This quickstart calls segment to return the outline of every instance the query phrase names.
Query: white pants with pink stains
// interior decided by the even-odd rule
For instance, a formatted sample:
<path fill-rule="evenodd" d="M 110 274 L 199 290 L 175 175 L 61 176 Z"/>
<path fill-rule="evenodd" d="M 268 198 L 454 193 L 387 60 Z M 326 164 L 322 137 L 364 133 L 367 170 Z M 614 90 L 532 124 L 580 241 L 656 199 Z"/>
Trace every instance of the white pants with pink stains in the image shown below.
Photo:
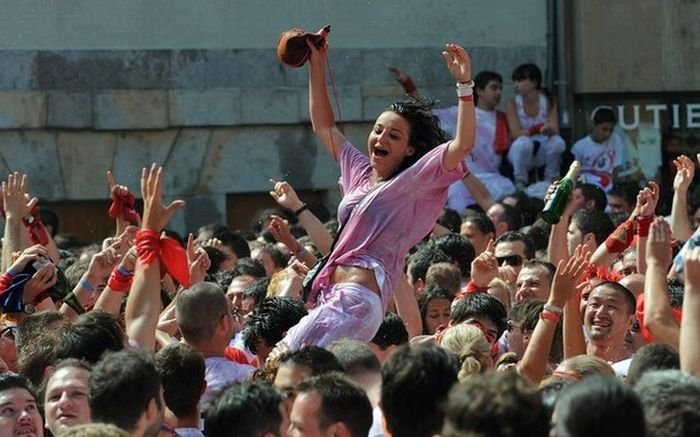
<path fill-rule="evenodd" d="M 382 301 L 375 292 L 361 285 L 353 283 L 337 283 L 324 290 L 319 294 L 316 307 L 300 320 L 298 324 L 291 328 L 281 342 L 293 351 L 305 346 L 313 345 L 321 347 L 325 347 L 334 341 L 345 338 L 368 342 L 375 336 L 383 320 L 384 314 Z"/>

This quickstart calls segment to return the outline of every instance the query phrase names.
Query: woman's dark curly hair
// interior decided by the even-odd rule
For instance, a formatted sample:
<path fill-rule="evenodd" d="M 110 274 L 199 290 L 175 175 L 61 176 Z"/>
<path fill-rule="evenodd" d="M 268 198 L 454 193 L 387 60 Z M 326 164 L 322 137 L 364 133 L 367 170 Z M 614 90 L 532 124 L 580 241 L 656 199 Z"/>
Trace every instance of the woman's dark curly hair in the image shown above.
<path fill-rule="evenodd" d="M 386 109 L 403 117 L 409 123 L 410 129 L 409 145 L 415 149 L 415 154 L 405 157 L 400 167 L 392 177 L 401 172 L 412 165 L 431 150 L 449 139 L 448 135 L 440 128 L 440 120 L 433 114 L 431 110 L 434 105 L 434 101 L 423 99 L 414 99 L 394 103 Z"/>

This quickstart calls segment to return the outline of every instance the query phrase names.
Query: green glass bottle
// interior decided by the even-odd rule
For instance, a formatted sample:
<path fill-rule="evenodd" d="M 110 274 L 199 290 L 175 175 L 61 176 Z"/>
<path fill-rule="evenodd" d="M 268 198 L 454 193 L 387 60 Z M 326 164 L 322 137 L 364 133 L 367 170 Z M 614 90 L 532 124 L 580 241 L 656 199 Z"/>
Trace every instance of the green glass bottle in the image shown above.
<path fill-rule="evenodd" d="M 574 181 L 580 169 L 580 163 L 577 161 L 573 161 L 566 175 L 561 179 L 557 188 L 553 194 L 546 203 L 541 215 L 544 221 L 553 225 L 559 222 L 566 207 L 572 195 L 574 187 Z"/>
<path fill-rule="evenodd" d="M 56 267 L 57 281 L 52 290 L 53 291 L 52 296 L 55 301 L 65 303 L 78 314 L 84 313 L 85 309 L 71 290 L 67 279 L 61 269 Z"/>

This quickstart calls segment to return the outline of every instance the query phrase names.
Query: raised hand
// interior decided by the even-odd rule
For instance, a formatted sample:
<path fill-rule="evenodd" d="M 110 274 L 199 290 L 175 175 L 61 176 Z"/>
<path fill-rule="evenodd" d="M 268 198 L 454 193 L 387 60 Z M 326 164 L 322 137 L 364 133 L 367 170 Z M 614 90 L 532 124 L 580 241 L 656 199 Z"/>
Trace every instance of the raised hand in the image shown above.
<path fill-rule="evenodd" d="M 57 282 L 58 278 L 56 270 L 56 266 L 52 263 L 48 262 L 34 273 L 30 279 L 25 284 L 23 292 L 23 302 L 28 303 L 32 303 L 37 297 L 39 295 L 46 290 L 54 286 Z"/>
<path fill-rule="evenodd" d="M 291 233 L 288 223 L 280 217 L 273 215 L 269 224 L 268 229 L 275 240 L 282 243 L 286 246 L 292 251 L 296 250 L 298 243 Z"/>
<path fill-rule="evenodd" d="M 654 215 L 659 198 L 659 188 L 656 182 L 650 181 L 647 186 L 640 191 L 637 197 L 637 203 L 632 213 L 632 217 L 636 218 L 639 217 L 646 217 Z"/>
<path fill-rule="evenodd" d="M 562 308 L 570 298 L 578 292 L 577 288 L 579 281 L 590 264 L 589 260 L 592 252 L 588 250 L 582 245 L 578 245 L 575 249 L 573 255 L 566 262 L 563 260 L 559 262 L 553 280 L 549 299 L 549 303 Z"/>
<path fill-rule="evenodd" d="M 203 248 L 204 247 L 210 247 L 215 249 L 222 250 L 223 246 L 224 246 L 222 241 L 216 238 L 210 238 L 210 239 L 203 241 L 200 246 Z"/>
<path fill-rule="evenodd" d="M 211 266 L 211 262 L 206 251 L 201 247 L 197 248 L 195 243 L 193 234 L 190 233 L 188 237 L 187 248 L 186 247 L 190 277 L 190 286 L 204 281 L 207 271 Z"/>
<path fill-rule="evenodd" d="M 684 274 L 685 276 L 685 293 L 693 292 L 697 293 L 700 292 L 700 247 L 696 247 L 687 253 L 684 260 L 685 264 Z"/>
<path fill-rule="evenodd" d="M 511 289 L 516 286 L 517 278 L 518 274 L 515 269 L 515 267 L 508 265 L 503 266 L 498 266 L 498 277 L 506 283 Z"/>
<path fill-rule="evenodd" d="M 329 47 L 327 40 L 326 40 L 321 48 L 318 48 L 312 40 L 307 38 L 306 42 L 311 51 L 311 55 L 309 59 L 309 64 L 315 67 L 319 66 L 323 67 L 325 60 L 324 59 Z"/>
<path fill-rule="evenodd" d="M 23 218 L 28 215 L 38 202 L 38 198 L 34 197 L 30 198 L 27 195 L 28 179 L 27 175 L 15 172 L 8 175 L 7 181 L 3 181 L 1 187 L 3 204 L 5 212 L 6 218 Z"/>
<path fill-rule="evenodd" d="M 162 199 L 163 179 L 163 168 L 154 164 L 148 169 L 143 167 L 141 178 L 141 187 L 144 204 L 144 215 L 142 225 L 142 229 L 150 229 L 160 231 L 164 228 L 176 210 L 185 205 L 184 200 L 176 200 L 165 206 Z"/>
<path fill-rule="evenodd" d="M 40 258 L 44 258 L 48 259 L 48 253 L 45 247 L 37 244 L 28 248 L 21 252 L 17 258 L 13 262 L 9 269 L 16 274 L 21 273 L 29 262 L 35 261 Z"/>
<path fill-rule="evenodd" d="M 134 272 L 137 258 L 136 246 L 131 246 L 127 252 L 121 258 L 120 265 L 125 271 L 130 272 Z"/>
<path fill-rule="evenodd" d="M 490 240 L 486 249 L 473 260 L 471 266 L 471 280 L 474 285 L 481 288 L 486 288 L 493 279 L 497 277 L 499 273 L 498 262 L 495 256 L 494 240 Z"/>
<path fill-rule="evenodd" d="M 676 169 L 676 172 L 673 183 L 673 187 L 675 191 L 687 192 L 688 189 L 694 177 L 695 169 L 695 164 L 689 157 L 682 155 L 673 160 L 673 163 Z"/>
<path fill-rule="evenodd" d="M 117 221 L 117 235 L 121 234 L 126 227 L 130 224 L 141 225 L 141 218 L 134 208 L 135 200 L 133 195 L 126 186 L 116 184 L 111 171 L 107 171 L 106 175 L 112 201 L 109 211 L 109 215 Z"/>
<path fill-rule="evenodd" d="M 120 257 L 118 253 L 121 242 L 117 241 L 106 249 L 93 255 L 88 267 L 86 274 L 88 282 L 92 284 L 99 284 L 109 275 L 114 267 L 119 263 Z"/>
<path fill-rule="evenodd" d="M 445 49 L 442 53 L 448 69 L 452 75 L 456 82 L 461 82 L 463 83 L 468 82 L 472 79 L 471 62 L 470 57 L 464 48 L 456 44 L 450 43 L 445 45 Z"/>
<path fill-rule="evenodd" d="M 270 179 L 270 183 L 273 185 L 273 189 L 269 193 L 279 205 L 290 210 L 295 211 L 303 206 L 303 202 L 298 197 L 292 186 L 287 181 L 278 181 L 274 179 Z"/>
<path fill-rule="evenodd" d="M 646 256 L 647 264 L 655 263 L 666 268 L 670 266 L 672 257 L 671 242 L 671 230 L 669 224 L 665 221 L 663 217 L 656 217 L 650 227 L 649 233 L 646 245 Z"/>

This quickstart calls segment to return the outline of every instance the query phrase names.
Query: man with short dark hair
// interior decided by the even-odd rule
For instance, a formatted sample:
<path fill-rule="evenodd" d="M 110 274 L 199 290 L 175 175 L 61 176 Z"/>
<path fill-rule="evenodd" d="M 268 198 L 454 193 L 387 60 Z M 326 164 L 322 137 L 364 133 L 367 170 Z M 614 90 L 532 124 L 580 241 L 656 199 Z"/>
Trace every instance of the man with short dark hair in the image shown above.
<path fill-rule="evenodd" d="M 264 382 L 256 381 L 235 384 L 223 390 L 214 400 L 206 415 L 204 430 L 207 436 L 226 437 L 285 437 L 289 423 L 284 412 L 283 397 L 278 391 Z"/>
<path fill-rule="evenodd" d="M 267 243 L 251 251 L 251 257 L 255 260 L 259 262 L 264 266 L 267 277 L 271 277 L 276 273 L 286 268 L 288 264 L 290 256 L 282 252 L 276 245 Z"/>
<path fill-rule="evenodd" d="M 336 357 L 344 369 L 345 376 L 364 390 L 371 403 L 373 410 L 373 420 L 372 427 L 370 431 L 370 435 L 379 435 L 382 431 L 381 414 L 381 410 L 379 406 L 381 385 L 381 364 L 376 356 L 368 345 L 357 340 L 347 339 L 341 339 L 330 344 L 328 348 Z"/>
<path fill-rule="evenodd" d="M 243 299 L 244 291 L 259 279 L 266 277 L 264 267 L 261 263 L 250 258 L 240 258 L 235 267 L 231 272 L 231 279 L 226 289 L 226 296 L 242 313 L 243 307 Z"/>
<path fill-rule="evenodd" d="M 501 202 L 496 202 L 487 211 L 487 215 L 493 222 L 497 237 L 507 232 L 520 230 L 521 224 L 521 216 L 519 211 L 515 207 Z"/>
<path fill-rule="evenodd" d="M 385 316 L 375 336 L 368 344 L 379 360 L 382 364 L 392 354 L 397 347 L 408 343 L 409 337 L 406 327 L 402 319 L 397 314 L 389 312 Z"/>
<path fill-rule="evenodd" d="M 0 373 L 0 405 L 2 409 L 2 413 L 0 413 L 0 437 L 6 437 L 24 435 L 31 437 L 44 437 L 44 432 L 42 425 L 42 420 L 37 403 L 37 397 L 30 387 L 29 382 L 23 377 L 10 373 Z"/>
<path fill-rule="evenodd" d="M 627 219 L 633 211 L 636 204 L 636 198 L 639 191 L 639 186 L 635 183 L 627 183 L 623 184 L 615 184 L 607 195 L 608 211 L 612 218 L 617 218 L 613 220 L 616 225 Z"/>
<path fill-rule="evenodd" d="M 454 387 L 447 402 L 445 420 L 441 435 L 445 437 L 454 437 L 467 435 L 492 436 L 520 436 L 524 435 L 544 437 L 548 435 L 549 425 L 547 415 L 536 387 L 531 385 L 514 371 L 503 371 L 483 375 L 477 378 L 470 378 L 461 384 Z"/>
<path fill-rule="evenodd" d="M 639 399 L 632 389 L 618 379 L 610 376 L 598 375 L 592 375 L 564 390 L 558 399 L 552 421 L 555 436 L 647 436 L 643 409 Z M 547 436 L 547 431 L 540 435 Z"/>
<path fill-rule="evenodd" d="M 515 302 L 533 298 L 546 300 L 549 296 L 554 274 L 556 269 L 554 265 L 548 262 L 535 259 L 529 259 L 523 265 L 517 277 L 515 285 Z"/>
<path fill-rule="evenodd" d="M 587 351 L 589 355 L 594 355 L 612 363 L 617 373 L 623 376 L 627 374 L 630 354 L 625 346 L 625 339 L 628 331 L 636 319 L 636 302 L 633 294 L 623 286 L 615 282 L 603 282 L 592 289 L 588 297 L 584 315 L 584 325 L 589 336 Z M 619 362 L 618 366 L 614 365 Z"/>
<path fill-rule="evenodd" d="M 472 324 L 480 328 L 487 340 L 492 345 L 498 340 L 505 330 L 507 325 L 505 306 L 496 298 L 486 293 L 472 293 L 465 296 L 454 304 L 450 317 L 450 325 L 462 323 Z"/>
<path fill-rule="evenodd" d="M 657 437 L 679 437 L 700 435 L 700 411 L 698 407 L 700 403 L 700 381 L 693 376 L 679 370 L 661 370 L 645 373 L 634 387 L 644 409 L 644 415 L 647 428 L 647 435 Z"/>
<path fill-rule="evenodd" d="M 332 373 L 304 379 L 299 385 L 290 416 L 289 437 L 299 437 L 309 435 L 323 435 L 345 437 L 364 437 L 368 435 L 372 422 L 372 408 L 369 400 L 363 390 L 343 377 L 342 375 Z"/>
<path fill-rule="evenodd" d="M 597 247 L 605 242 L 606 238 L 615 230 L 614 226 L 609 216 L 605 213 L 597 209 L 581 209 L 572 216 L 568 227 L 567 238 L 567 244 L 568 254 L 572 255 L 577 245 L 582 244 L 588 244 L 593 247 Z"/>
<path fill-rule="evenodd" d="M 284 391 L 294 391 L 299 382 L 306 377 L 315 376 L 331 372 L 343 372 L 343 368 L 334 355 L 326 349 L 315 346 L 306 346 L 296 351 L 288 352 L 281 355 L 279 359 L 279 367 L 274 382 L 274 386 L 278 389 Z"/>
<path fill-rule="evenodd" d="M 391 355 L 382 368 L 381 406 L 389 433 L 394 437 L 431 437 L 441 431 L 444 414 L 441 407 L 451 388 L 457 381 L 457 360 L 444 349 L 434 345 L 424 345 L 414 346 L 404 345 Z"/>
<path fill-rule="evenodd" d="M 493 221 L 483 212 L 471 211 L 466 214 L 460 229 L 460 234 L 466 238 L 472 245 L 477 256 L 484 251 L 488 244 L 489 240 L 496 238 L 496 232 Z"/>
<path fill-rule="evenodd" d="M 607 197 L 605 192 L 597 185 L 586 183 L 578 183 L 574 190 L 573 197 L 574 201 L 580 208 L 589 210 L 594 209 L 604 212 L 607 206 Z"/>
<path fill-rule="evenodd" d="M 626 383 L 633 386 L 641 379 L 644 374 L 651 371 L 680 369 L 680 359 L 678 350 L 664 343 L 652 343 L 644 346 L 637 350 L 631 362 L 627 376 Z"/>
<path fill-rule="evenodd" d="M 206 387 L 205 374 L 205 365 L 203 356 L 187 344 L 179 343 L 173 343 L 158 351 L 155 357 L 156 367 L 161 377 L 163 388 L 163 396 L 166 406 L 178 420 L 175 430 L 180 437 L 202 437 L 203 435 L 199 429 L 200 421 L 199 401 Z"/>
<path fill-rule="evenodd" d="M 412 287 L 415 294 L 419 294 L 425 287 L 425 280 L 427 272 L 430 266 L 439 262 L 451 262 L 450 257 L 443 251 L 438 248 L 430 246 L 422 246 L 415 252 L 409 256 L 406 264 L 407 268 L 406 277 L 409 284 Z"/>
<path fill-rule="evenodd" d="M 56 330 L 65 324 L 65 317 L 57 310 L 46 310 L 44 311 L 39 311 L 33 314 L 26 315 L 19 320 L 17 324 L 17 335 L 15 339 L 15 343 L 18 350 L 30 343 L 38 336 L 42 333 L 48 330 Z"/>
<path fill-rule="evenodd" d="M 524 262 L 535 257 L 535 247 L 530 237 L 518 231 L 509 231 L 499 236 L 495 241 L 494 252 L 500 274 L 510 286 L 514 286 Z"/>
<path fill-rule="evenodd" d="M 92 364 L 97 363 L 106 351 L 118 351 L 123 349 L 126 342 L 126 337 L 115 315 L 99 310 L 93 310 L 77 317 L 73 322 L 62 327 L 58 332 L 58 340 L 55 351 L 57 359 L 75 358 L 85 360 Z"/>
<path fill-rule="evenodd" d="M 466 238 L 457 234 L 450 233 L 434 238 L 428 243 L 430 247 L 436 248 L 444 252 L 450 259 L 451 263 L 459 267 L 463 282 L 467 282 L 470 276 L 471 264 L 475 257 L 475 252 L 474 248 Z"/>
<path fill-rule="evenodd" d="M 91 413 L 88 401 L 89 387 L 89 379 L 91 372 L 91 367 L 87 362 L 71 358 L 58 363 L 54 372 L 46 381 L 44 397 L 44 407 L 46 427 L 55 436 L 62 434 L 65 430 L 76 425 L 91 423 Z"/>
<path fill-rule="evenodd" d="M 239 259 L 250 257 L 250 250 L 247 242 L 240 232 L 231 230 L 226 228 L 216 230 L 213 234 L 213 238 L 219 240 L 222 244 L 216 248 L 223 252 L 225 259 L 220 265 L 219 267 L 221 271 L 228 271 L 233 270 Z"/>
<path fill-rule="evenodd" d="M 246 348 L 256 355 L 258 364 L 263 364 L 274 347 L 283 337 L 286 331 L 298 323 L 307 313 L 306 309 L 300 300 L 287 297 L 273 297 L 264 299 L 258 307 L 248 317 L 245 328 L 241 334 Z"/>
<path fill-rule="evenodd" d="M 144 351 L 123 351 L 107 353 L 98 364 L 94 367 L 89 380 L 89 401 L 93 421 L 113 424 L 129 432 L 135 437 L 155 437 L 159 432 L 164 413 L 161 380 L 153 362 L 152 356 Z"/>

